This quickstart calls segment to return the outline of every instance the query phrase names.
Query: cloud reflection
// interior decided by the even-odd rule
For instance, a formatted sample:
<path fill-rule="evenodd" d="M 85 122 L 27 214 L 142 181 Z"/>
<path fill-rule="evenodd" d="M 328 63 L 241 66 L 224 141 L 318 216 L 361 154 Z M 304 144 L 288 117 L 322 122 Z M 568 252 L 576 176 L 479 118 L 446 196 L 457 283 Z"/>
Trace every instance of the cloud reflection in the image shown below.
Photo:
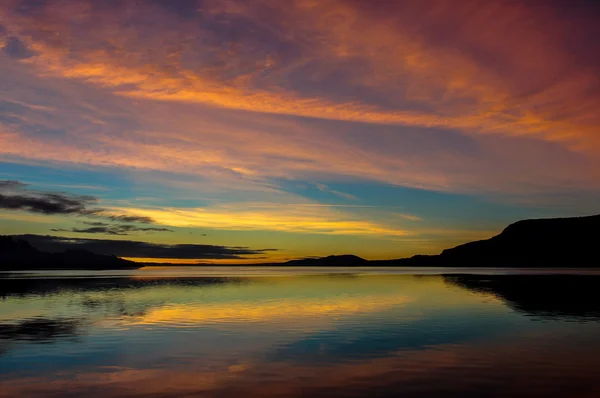
<path fill-rule="evenodd" d="M 26 342 L 39 336 L 50 343 L 42 353 L 26 344 L 8 346 L 10 355 L 0 358 L 10 366 L 0 396 L 143 396 L 244 396 L 269 397 L 320 396 L 364 396 L 367 392 L 381 396 L 447 396 L 476 397 L 493 388 L 499 395 L 524 396 L 538 395 L 563 397 L 575 390 L 592 396 L 599 392 L 595 377 L 600 367 L 596 337 L 600 323 L 577 324 L 563 322 L 564 306 L 556 308 L 555 326 L 533 322 L 511 311 L 487 292 L 437 276 L 343 276 L 181 279 L 177 278 L 106 278 L 92 279 L 4 280 L 3 322 L 14 326 L 4 329 L 5 342 Z M 98 351 L 75 368 L 58 360 L 72 355 L 70 349 L 93 343 Z M 59 367 L 30 369 L 27 355 L 49 355 Z M 86 314 L 75 329 L 48 320 L 64 318 L 66 314 Z M 68 347 L 60 344 L 59 336 L 71 331 L 80 337 Z M 598 281 L 590 280 L 590 285 L 564 283 L 563 293 L 568 295 L 576 289 L 591 287 Z M 488 286 L 502 286 L 503 277 L 487 276 L 478 280 Z M 524 277 L 522 286 L 531 286 L 548 277 Z M 37 333 L 28 333 L 29 327 L 38 325 Z M 363 355 L 348 355 L 360 347 Z M 578 338 L 576 344 L 571 335 L 576 329 Z"/>
<path fill-rule="evenodd" d="M 600 366 L 596 350 L 571 351 L 567 349 L 543 350 L 544 338 L 538 335 L 519 340 L 486 341 L 464 345 L 435 346 L 430 349 L 393 353 L 387 357 L 364 362 L 351 362 L 325 366 L 317 364 L 298 366 L 292 362 L 223 364 L 207 368 L 201 364 L 189 364 L 185 367 L 164 369 L 107 368 L 98 372 L 82 373 L 70 380 L 29 378 L 13 380 L 0 395 L 23 394 L 30 396 L 44 396 L 70 391 L 92 397 L 111 395 L 133 397 L 157 396 L 174 397 L 183 395 L 216 396 L 229 396 L 241 394 L 251 397 L 299 397 L 308 395 L 318 397 L 359 397 L 374 393 L 382 397 L 407 397 L 425 394 L 434 397 L 458 396 L 465 397 L 477 397 L 492 388 L 501 396 L 526 397 L 537 394 L 553 397 L 567 397 L 574 391 L 591 397 L 600 392 L 593 376 Z M 469 377 L 464 377 L 464 369 L 469 371 Z"/>

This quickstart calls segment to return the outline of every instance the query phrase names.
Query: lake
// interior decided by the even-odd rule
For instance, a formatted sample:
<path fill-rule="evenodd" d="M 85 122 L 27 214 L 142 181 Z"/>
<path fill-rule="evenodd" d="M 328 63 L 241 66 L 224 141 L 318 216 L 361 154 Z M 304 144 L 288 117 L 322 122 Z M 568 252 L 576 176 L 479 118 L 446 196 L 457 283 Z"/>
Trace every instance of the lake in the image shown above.
<path fill-rule="evenodd" d="M 600 397 L 600 271 L 541 270 L 387 269 L 269 269 L 253 267 L 211 268 L 156 268 L 133 271 L 12 273 L 0 275 L 0 397 L 450 397 Z"/>

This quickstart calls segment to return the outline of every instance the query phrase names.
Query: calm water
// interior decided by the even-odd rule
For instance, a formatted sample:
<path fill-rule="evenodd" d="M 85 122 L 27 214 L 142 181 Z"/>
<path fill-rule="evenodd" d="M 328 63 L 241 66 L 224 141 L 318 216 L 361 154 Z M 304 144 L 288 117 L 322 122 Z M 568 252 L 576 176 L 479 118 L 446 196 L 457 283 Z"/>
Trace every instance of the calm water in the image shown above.
<path fill-rule="evenodd" d="M 245 268 L 241 269 L 154 269 L 120 273 L 50 272 L 43 274 L 15 274 L 0 276 L 0 397 L 114 397 L 432 397 L 600 397 L 600 274 L 589 271 L 586 275 L 555 275 L 561 271 L 537 271 L 533 276 L 522 270 L 511 270 L 508 276 L 497 270 L 486 270 L 484 274 L 435 275 L 439 270 L 408 271 L 404 270 L 272 270 Z"/>

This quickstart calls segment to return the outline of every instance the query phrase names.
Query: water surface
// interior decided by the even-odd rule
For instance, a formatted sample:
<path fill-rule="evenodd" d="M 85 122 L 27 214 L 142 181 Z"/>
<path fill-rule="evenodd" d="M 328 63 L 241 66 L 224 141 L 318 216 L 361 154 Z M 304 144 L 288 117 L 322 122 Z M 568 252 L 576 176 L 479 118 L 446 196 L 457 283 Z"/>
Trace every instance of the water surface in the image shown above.
<path fill-rule="evenodd" d="M 462 269 L 442 276 L 435 270 L 388 270 L 332 269 L 306 270 L 225 269 L 168 269 L 116 272 L 76 272 L 14 273 L 0 277 L 0 397 L 109 397 L 234 397 L 405 397 L 419 396 L 496 397 L 600 397 L 600 275 L 594 271 L 584 275 L 564 270 L 483 270 L 477 274 L 464 274 Z"/>

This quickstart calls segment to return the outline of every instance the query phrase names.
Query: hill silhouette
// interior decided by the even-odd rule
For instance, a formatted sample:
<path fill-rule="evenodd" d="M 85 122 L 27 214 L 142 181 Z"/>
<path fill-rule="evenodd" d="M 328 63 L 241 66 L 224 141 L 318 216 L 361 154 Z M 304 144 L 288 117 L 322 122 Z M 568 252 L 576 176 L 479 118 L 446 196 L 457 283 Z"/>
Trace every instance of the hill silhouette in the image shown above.
<path fill-rule="evenodd" d="M 530 219 L 519 221 L 508 226 L 499 234 L 489 239 L 471 242 L 444 250 L 438 255 L 416 255 L 410 258 L 369 261 L 353 255 L 332 256 L 294 260 L 278 264 L 264 264 L 268 265 L 291 266 L 395 266 L 418 267 L 600 267 L 600 215 L 566 218 Z"/>
<path fill-rule="evenodd" d="M 353 255 L 345 254 L 347 255 L 332 255 L 325 257 L 307 258 L 301 259 L 291 260 L 279 265 L 290 266 L 362 266 L 360 265 L 368 266 L 370 262 L 367 260 L 357 256 Z"/>
<path fill-rule="evenodd" d="M 499 234 L 489 239 L 471 242 L 444 250 L 438 255 L 418 255 L 408 258 L 370 261 L 354 255 L 333 255 L 325 257 L 311 257 L 279 263 L 251 264 L 258 266 L 320 266 L 324 267 L 383 266 L 428 267 L 558 267 L 571 268 L 600 267 L 600 215 L 566 218 L 532 219 L 519 221 L 508 226 Z M 136 263 L 112 256 L 98 254 L 83 250 L 69 250 L 59 253 L 48 253 L 39 251 L 25 241 L 10 236 L 0 237 L 0 270 L 37 269 L 124 269 L 139 268 L 144 265 L 158 265 Z M 240 263 L 227 264 L 222 263 L 223 266 L 248 266 Z M 217 265 L 206 263 L 197 263 L 196 266 Z M 161 264 L 163 266 L 168 265 L 181 266 L 181 264 Z"/>
<path fill-rule="evenodd" d="M 0 270 L 6 271 L 19 270 L 64 269 L 98 270 L 117 269 L 135 269 L 141 267 L 137 263 L 119 258 L 115 256 L 102 255 L 83 250 L 69 250 L 57 253 L 50 253 L 39 251 L 24 240 L 20 240 L 10 236 L 0 236 Z"/>
<path fill-rule="evenodd" d="M 487 267 L 600 267 L 600 215 L 583 217 L 543 219 L 532 219 L 519 221 L 508 226 L 500 234 L 489 239 L 471 242 L 444 250 L 441 254 L 428 256 L 420 255 L 404 259 L 377 261 L 372 261 L 371 264 L 380 265 L 411 266 L 422 266 Z"/>

